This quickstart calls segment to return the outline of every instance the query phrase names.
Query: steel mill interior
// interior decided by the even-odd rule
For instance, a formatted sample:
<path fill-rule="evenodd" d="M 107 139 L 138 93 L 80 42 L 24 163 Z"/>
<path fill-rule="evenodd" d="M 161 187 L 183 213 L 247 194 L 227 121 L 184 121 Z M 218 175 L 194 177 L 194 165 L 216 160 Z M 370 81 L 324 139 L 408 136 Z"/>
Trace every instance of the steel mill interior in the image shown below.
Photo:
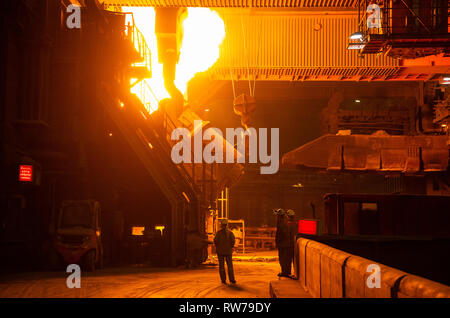
<path fill-rule="evenodd" d="M 0 298 L 118 297 L 199 298 L 450 298 L 450 1 L 444 0 L 91 0 L 2 0 L 0 7 L 0 148 Z M 81 271 L 71 286 L 67 277 L 72 269 Z"/>

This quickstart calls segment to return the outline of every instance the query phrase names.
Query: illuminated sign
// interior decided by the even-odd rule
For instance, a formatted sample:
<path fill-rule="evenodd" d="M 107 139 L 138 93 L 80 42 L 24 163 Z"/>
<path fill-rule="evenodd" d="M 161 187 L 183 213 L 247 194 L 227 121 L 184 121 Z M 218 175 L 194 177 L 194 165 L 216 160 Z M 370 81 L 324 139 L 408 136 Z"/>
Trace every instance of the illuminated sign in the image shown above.
<path fill-rule="evenodd" d="M 138 226 L 136 227 L 132 227 L 132 235 L 135 236 L 140 236 L 144 235 L 145 227 Z"/>
<path fill-rule="evenodd" d="M 163 230 L 164 232 L 165 226 L 163 225 L 157 225 L 153 228 L 155 228 L 155 230 L 159 230 L 161 233 L 162 236 L 163 234 Z"/>
<path fill-rule="evenodd" d="M 362 43 L 363 44 L 359 43 L 350 43 L 347 48 L 350 50 L 361 50 L 365 48 L 366 44 Z"/>
<path fill-rule="evenodd" d="M 300 220 L 299 223 L 299 230 L 298 230 L 300 234 L 304 234 L 315 235 L 317 234 L 317 223 L 319 223 L 315 220 Z"/>
<path fill-rule="evenodd" d="M 26 182 L 32 182 L 33 174 L 33 166 L 31 165 L 20 165 L 19 170 L 19 181 Z"/>

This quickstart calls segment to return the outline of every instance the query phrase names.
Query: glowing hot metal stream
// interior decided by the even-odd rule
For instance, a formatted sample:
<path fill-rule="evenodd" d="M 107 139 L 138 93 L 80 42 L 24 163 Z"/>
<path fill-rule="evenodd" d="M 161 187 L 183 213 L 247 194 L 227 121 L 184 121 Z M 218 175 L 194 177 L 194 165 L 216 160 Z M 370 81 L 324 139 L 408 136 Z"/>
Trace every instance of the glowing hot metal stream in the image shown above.
<path fill-rule="evenodd" d="M 219 48 L 225 36 L 225 29 L 224 22 L 217 13 L 207 8 L 188 8 L 188 15 L 183 23 L 183 38 L 180 53 L 180 58 L 176 70 L 175 86 L 186 96 L 188 83 L 197 73 L 206 71 L 216 62 L 219 57 Z M 150 87 L 154 94 L 147 109 L 151 113 L 158 109 L 158 101 L 171 97 L 164 86 L 163 69 L 163 65 L 158 62 L 158 53 L 157 38 L 155 32 L 155 10 L 151 7 L 123 7 L 123 12 L 132 12 L 134 17 L 135 24 L 143 34 L 151 52 L 152 72 L 152 78 L 145 80 Z M 140 97 L 144 85 L 137 85 L 130 91 Z"/>

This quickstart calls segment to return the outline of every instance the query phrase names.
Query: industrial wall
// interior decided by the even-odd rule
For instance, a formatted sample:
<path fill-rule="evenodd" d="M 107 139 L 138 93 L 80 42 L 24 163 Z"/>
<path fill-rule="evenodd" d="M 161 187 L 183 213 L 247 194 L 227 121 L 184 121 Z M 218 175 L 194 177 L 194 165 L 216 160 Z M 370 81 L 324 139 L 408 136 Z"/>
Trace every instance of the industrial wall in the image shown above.
<path fill-rule="evenodd" d="M 426 181 L 425 177 L 407 176 L 398 174 L 387 176 L 375 173 L 357 174 L 349 172 L 332 173 L 334 172 L 323 173 L 316 170 L 301 169 L 289 169 L 283 168 L 275 175 L 260 175 L 258 169 L 247 168 L 245 173 L 238 184 L 230 189 L 230 210 L 229 215 L 231 219 L 245 219 L 246 226 L 253 227 L 276 226 L 276 218 L 271 211 L 275 208 L 293 209 L 296 213 L 296 219 L 307 219 L 316 218 L 323 219 L 325 207 L 323 197 L 325 193 L 343 193 L 378 194 L 401 193 L 426 194 Z"/>
<path fill-rule="evenodd" d="M 382 55 L 368 55 L 363 58 L 359 57 L 357 50 L 347 50 L 349 36 L 358 30 L 357 18 L 355 12 L 349 11 L 288 11 L 277 11 L 216 9 L 224 21 L 227 35 L 221 47 L 220 57 L 214 67 L 209 70 L 210 76 L 215 79 L 230 79 L 230 69 L 235 79 L 256 77 L 263 80 L 315 80 L 319 78 L 336 80 L 378 78 L 397 74 L 399 67 L 399 61 Z"/>

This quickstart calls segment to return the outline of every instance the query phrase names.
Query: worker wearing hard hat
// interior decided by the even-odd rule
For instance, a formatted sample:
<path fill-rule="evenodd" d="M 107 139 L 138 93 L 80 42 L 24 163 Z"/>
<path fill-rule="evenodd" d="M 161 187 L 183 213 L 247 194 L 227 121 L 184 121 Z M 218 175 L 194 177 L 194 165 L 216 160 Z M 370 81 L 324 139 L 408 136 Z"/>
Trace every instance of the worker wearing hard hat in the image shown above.
<path fill-rule="evenodd" d="M 230 283 L 234 284 L 236 283 L 234 275 L 233 265 L 232 260 L 232 254 L 233 248 L 235 244 L 235 237 L 233 233 L 227 228 L 228 224 L 228 219 L 221 219 L 220 223 L 222 228 L 215 234 L 214 243 L 216 248 L 216 252 L 218 256 L 219 264 L 219 272 L 222 283 L 226 284 L 225 260 L 227 264 L 228 276 Z"/>
<path fill-rule="evenodd" d="M 273 212 L 277 215 L 277 218 L 276 246 L 277 246 L 281 271 L 277 276 L 284 277 L 291 277 L 291 268 L 292 264 L 295 241 L 294 221 L 295 213 L 293 210 L 289 210 L 285 211 L 282 209 L 278 209 Z"/>
<path fill-rule="evenodd" d="M 291 265 L 293 261 L 294 257 L 294 254 L 296 239 L 298 232 L 298 227 L 296 222 L 295 221 L 295 213 L 293 210 L 289 209 L 286 214 L 288 219 L 287 221 L 289 232 L 289 252 L 287 261 L 289 265 L 286 266 L 289 268 L 289 275 L 291 272 Z"/>
<path fill-rule="evenodd" d="M 287 220 L 286 211 L 282 209 L 276 209 L 273 214 L 277 215 L 277 227 L 276 236 L 275 240 L 278 251 L 279 261 L 281 269 L 281 273 L 278 274 L 278 276 L 283 277 L 288 277 L 290 273 L 287 266 L 288 262 L 289 248 L 290 244 L 289 243 L 289 230 L 287 224 Z"/>

